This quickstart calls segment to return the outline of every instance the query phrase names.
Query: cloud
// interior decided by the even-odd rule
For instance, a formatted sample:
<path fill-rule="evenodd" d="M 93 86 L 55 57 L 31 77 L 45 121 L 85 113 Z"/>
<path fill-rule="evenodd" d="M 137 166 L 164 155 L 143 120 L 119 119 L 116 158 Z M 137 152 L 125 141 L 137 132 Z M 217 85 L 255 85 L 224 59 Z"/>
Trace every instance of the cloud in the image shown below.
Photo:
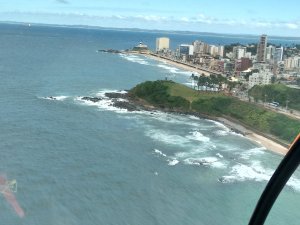
<path fill-rule="evenodd" d="M 197 30 L 217 32 L 230 32 L 253 33 L 270 32 L 274 34 L 285 35 L 292 34 L 298 36 L 300 29 L 300 20 L 266 20 L 258 18 L 243 19 L 214 17 L 203 14 L 199 14 L 192 16 L 167 16 L 154 14 L 138 14 L 132 13 L 131 15 L 120 13 L 110 13 L 102 14 L 97 11 L 93 12 L 85 12 L 81 11 L 75 12 L 60 12 L 60 13 L 44 11 L 16 11 L 12 12 L 4 12 L 0 13 L 0 20 L 7 20 L 7 18 L 14 18 L 7 21 L 18 19 L 20 22 L 25 21 L 27 22 L 29 17 L 31 21 L 46 21 L 52 23 L 63 24 L 65 21 L 67 24 L 86 25 L 103 26 L 122 27 L 126 28 L 130 27 L 156 29 L 169 29 L 199 31 Z M 55 0 L 58 1 L 69 2 L 65 0 Z"/>
<path fill-rule="evenodd" d="M 287 28 L 292 29 L 298 29 L 299 27 L 300 26 L 294 23 L 288 23 L 286 24 L 285 24 Z"/>

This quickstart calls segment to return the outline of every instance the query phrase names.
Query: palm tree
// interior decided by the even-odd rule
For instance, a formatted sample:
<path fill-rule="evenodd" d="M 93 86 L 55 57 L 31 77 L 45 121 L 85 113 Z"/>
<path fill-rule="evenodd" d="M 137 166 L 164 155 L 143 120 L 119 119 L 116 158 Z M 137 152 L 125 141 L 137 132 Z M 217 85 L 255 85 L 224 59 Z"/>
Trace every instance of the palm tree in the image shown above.
<path fill-rule="evenodd" d="M 199 89 L 200 86 L 204 86 L 206 82 L 206 79 L 205 75 L 202 74 L 198 79 L 197 85 L 198 87 L 198 91 Z"/>

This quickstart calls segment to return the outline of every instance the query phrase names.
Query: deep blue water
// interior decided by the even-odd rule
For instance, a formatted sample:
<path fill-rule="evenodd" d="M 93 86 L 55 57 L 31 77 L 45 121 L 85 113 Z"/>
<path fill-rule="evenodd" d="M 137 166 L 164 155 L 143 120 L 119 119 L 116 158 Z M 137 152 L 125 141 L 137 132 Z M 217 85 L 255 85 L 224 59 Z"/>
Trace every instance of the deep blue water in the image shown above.
<path fill-rule="evenodd" d="M 162 113 L 126 112 L 110 106 L 110 99 L 105 99 L 96 105 L 81 100 L 80 96 L 101 96 L 108 91 L 126 90 L 143 81 L 161 79 L 171 72 L 174 74 L 173 80 L 188 84 L 190 73 L 144 57 L 98 53 L 96 49 L 107 48 L 127 49 L 141 40 L 153 47 L 156 37 L 164 34 L 152 32 L 147 33 L 127 31 L 76 29 L 45 27 L 28 27 L 17 25 L 1 25 L 0 36 L 0 173 L 5 175 L 9 180 L 16 179 L 18 183 L 18 191 L 15 195 L 25 212 L 25 218 L 19 218 L 2 196 L 0 198 L 0 224 L 6 225 L 113 224 L 138 224 L 246 224 L 266 183 L 282 157 L 265 149 L 258 144 L 232 132 L 221 124 L 212 121 L 190 117 Z M 267 224 L 298 224 L 299 219 L 297 209 L 300 197 L 300 177 L 298 173 L 286 188 L 278 200 Z M 174 45 L 196 39 L 191 35 L 169 34 Z M 202 37 L 210 43 L 224 43 L 237 42 L 233 37 Z M 48 96 L 55 96 L 57 100 L 49 100 Z M 218 182 L 221 177 L 226 183 Z"/>

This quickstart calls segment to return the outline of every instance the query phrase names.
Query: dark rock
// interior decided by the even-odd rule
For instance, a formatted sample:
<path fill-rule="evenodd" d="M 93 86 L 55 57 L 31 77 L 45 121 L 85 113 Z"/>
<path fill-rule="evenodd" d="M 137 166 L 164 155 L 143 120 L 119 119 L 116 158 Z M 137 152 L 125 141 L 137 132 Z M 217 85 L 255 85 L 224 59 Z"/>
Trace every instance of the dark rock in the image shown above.
<path fill-rule="evenodd" d="M 123 93 L 108 92 L 104 94 L 106 95 L 104 96 L 111 98 L 124 98 L 125 99 L 127 95 Z"/>
<path fill-rule="evenodd" d="M 129 111 L 140 111 L 136 105 L 132 103 L 123 101 L 114 101 L 112 105 L 115 107 L 123 109 L 127 109 Z"/>
<path fill-rule="evenodd" d="M 94 102 L 98 102 L 102 100 L 104 98 L 92 97 L 82 97 L 82 100 L 85 100 Z"/>

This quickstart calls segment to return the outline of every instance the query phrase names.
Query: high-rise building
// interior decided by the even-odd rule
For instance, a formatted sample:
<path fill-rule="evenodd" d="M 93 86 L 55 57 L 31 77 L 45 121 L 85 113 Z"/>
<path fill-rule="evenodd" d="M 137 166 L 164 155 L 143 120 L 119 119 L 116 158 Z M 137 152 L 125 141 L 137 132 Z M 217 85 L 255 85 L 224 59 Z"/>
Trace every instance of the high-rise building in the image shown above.
<path fill-rule="evenodd" d="M 234 46 L 233 49 L 233 58 L 236 59 L 240 59 L 245 56 L 246 51 L 246 47 L 238 46 Z"/>
<path fill-rule="evenodd" d="M 195 53 L 203 53 L 203 45 L 204 43 L 200 41 L 197 40 L 193 42 L 194 50 Z"/>
<path fill-rule="evenodd" d="M 224 46 L 218 46 L 218 55 L 222 57 L 224 56 Z"/>
<path fill-rule="evenodd" d="M 181 44 L 179 47 L 179 51 L 180 55 L 187 55 L 192 56 L 194 52 L 194 46 L 192 45 L 185 44 Z"/>
<path fill-rule="evenodd" d="M 281 61 L 282 61 L 283 57 L 283 47 L 280 47 L 275 49 L 274 58 L 274 62 L 277 63 Z"/>
<path fill-rule="evenodd" d="M 266 60 L 266 56 L 267 40 L 267 35 L 262 35 L 260 38 L 260 40 L 257 47 L 257 61 L 260 62 L 265 62 Z"/>
<path fill-rule="evenodd" d="M 270 61 L 274 59 L 275 49 L 275 47 L 271 45 L 267 47 L 266 48 L 266 60 Z"/>
<path fill-rule="evenodd" d="M 169 47 L 170 39 L 166 37 L 159 37 L 161 38 L 157 38 L 156 41 L 156 51 L 159 51 L 169 49 Z"/>

